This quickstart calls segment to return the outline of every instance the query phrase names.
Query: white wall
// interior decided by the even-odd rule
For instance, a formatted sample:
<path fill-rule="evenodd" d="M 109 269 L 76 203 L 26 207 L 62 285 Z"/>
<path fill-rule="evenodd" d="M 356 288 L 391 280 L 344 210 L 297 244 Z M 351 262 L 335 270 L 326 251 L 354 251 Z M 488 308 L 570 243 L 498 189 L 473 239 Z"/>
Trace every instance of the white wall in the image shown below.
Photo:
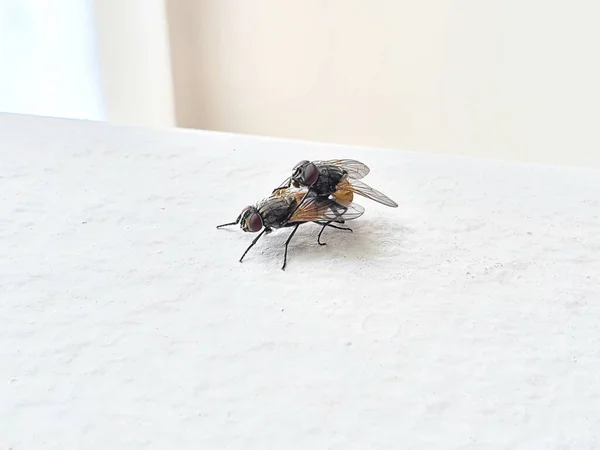
<path fill-rule="evenodd" d="M 600 164 L 600 135 L 597 131 L 600 115 L 599 2 L 590 0 L 563 1 L 551 0 L 373 0 L 299 0 L 283 2 L 276 0 L 168 0 L 178 124 L 186 126 L 374 146 L 581 164 Z"/>
<path fill-rule="evenodd" d="M 89 0 L 0 0 L 0 111 L 4 112 L 95 120 L 103 120 L 105 116 L 103 97 L 99 84 L 99 70 L 96 51 L 92 4 Z"/>
<path fill-rule="evenodd" d="M 93 0 L 96 20 L 97 38 L 101 71 L 101 83 L 109 121 L 116 123 L 164 127 L 175 125 L 171 70 L 165 0 Z"/>

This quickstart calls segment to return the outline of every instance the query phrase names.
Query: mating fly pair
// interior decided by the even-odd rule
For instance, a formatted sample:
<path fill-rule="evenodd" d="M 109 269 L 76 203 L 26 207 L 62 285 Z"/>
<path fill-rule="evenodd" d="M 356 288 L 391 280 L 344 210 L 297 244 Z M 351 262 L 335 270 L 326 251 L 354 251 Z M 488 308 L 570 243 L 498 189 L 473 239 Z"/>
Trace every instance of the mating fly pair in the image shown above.
<path fill-rule="evenodd" d="M 239 224 L 244 232 L 260 232 L 240 258 L 240 262 L 262 236 L 280 228 L 294 227 L 285 244 L 284 259 L 282 270 L 286 268 L 288 244 L 301 224 L 312 222 L 322 226 L 317 239 L 319 245 L 326 245 L 319 240 L 325 228 L 330 227 L 353 232 L 350 228 L 338 226 L 359 217 L 364 213 L 364 208 L 352 202 L 355 193 L 390 207 L 398 207 L 394 201 L 380 192 L 359 181 L 369 173 L 369 167 L 355 160 L 341 159 L 325 161 L 301 161 L 293 168 L 292 173 L 269 197 L 263 199 L 254 205 L 245 207 L 235 221 L 217 226 L 217 228 Z"/>

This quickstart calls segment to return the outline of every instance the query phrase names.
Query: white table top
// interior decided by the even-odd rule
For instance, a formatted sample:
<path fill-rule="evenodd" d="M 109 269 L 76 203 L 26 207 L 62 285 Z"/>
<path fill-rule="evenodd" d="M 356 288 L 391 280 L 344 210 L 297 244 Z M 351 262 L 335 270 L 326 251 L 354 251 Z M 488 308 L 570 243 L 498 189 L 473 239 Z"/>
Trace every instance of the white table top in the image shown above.
<path fill-rule="evenodd" d="M 97 123 L 0 114 L 0 393 L 0 447 L 18 449 L 431 449 L 584 449 L 600 447 L 600 177 L 599 171 L 317 144 L 186 130 L 148 130 Z M 280 270 L 288 228 L 262 238 L 241 264 L 237 261 L 254 236 L 237 228 L 216 230 L 215 225 L 235 219 L 242 207 L 270 194 L 299 159 L 356 158 L 372 168 L 364 181 L 398 201 L 396 210 L 359 198 L 367 212 L 351 224 L 354 234 L 331 230 L 324 232 L 325 247 L 316 245 L 317 224 L 302 226 L 291 244 L 286 271 Z"/>

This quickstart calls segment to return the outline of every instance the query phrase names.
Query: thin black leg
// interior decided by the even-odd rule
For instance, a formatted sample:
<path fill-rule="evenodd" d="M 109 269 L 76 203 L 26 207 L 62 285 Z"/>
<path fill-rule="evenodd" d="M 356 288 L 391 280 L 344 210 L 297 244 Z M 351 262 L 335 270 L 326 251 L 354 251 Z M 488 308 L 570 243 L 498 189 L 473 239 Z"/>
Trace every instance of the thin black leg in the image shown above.
<path fill-rule="evenodd" d="M 215 228 L 219 228 L 227 226 L 237 225 L 239 222 L 239 220 L 235 220 L 237 221 L 229 223 L 219 225 Z"/>
<path fill-rule="evenodd" d="M 278 188 L 273 189 L 272 194 L 281 189 L 285 189 L 290 187 L 292 182 L 292 180 L 290 176 L 289 178 L 284 181 Z"/>
<path fill-rule="evenodd" d="M 332 212 L 334 208 L 338 211 L 335 211 L 338 219 L 339 219 L 347 212 L 348 208 L 342 205 L 338 204 L 336 205 L 332 205 L 331 210 L 332 208 Z"/>
<path fill-rule="evenodd" d="M 334 225 L 329 224 L 325 226 L 328 226 L 337 229 L 341 230 L 350 231 L 352 234 L 353 230 L 351 228 L 347 227 L 341 227 Z"/>
<path fill-rule="evenodd" d="M 333 225 L 331 225 L 332 222 L 341 223 L 345 223 L 345 221 L 341 218 L 348 208 L 341 205 L 338 205 L 341 212 L 337 211 L 337 219 L 330 220 L 324 223 L 319 221 L 315 222 L 323 226 L 321 230 L 318 235 L 318 245 L 326 245 L 326 243 L 321 243 L 320 238 L 325 228 L 329 226 L 338 229 L 353 231 L 349 228 L 344 228 Z M 332 209 L 333 211 L 333 206 Z"/>
<path fill-rule="evenodd" d="M 240 222 L 241 217 L 241 213 L 234 222 L 232 222 L 219 225 L 215 228 L 220 228 L 222 227 L 236 225 Z"/>
<path fill-rule="evenodd" d="M 318 244 L 321 245 L 326 245 L 326 243 L 322 243 L 320 242 L 320 238 L 324 230 L 327 226 L 330 226 L 331 222 L 332 221 L 329 221 L 324 224 L 318 235 Z"/>
<path fill-rule="evenodd" d="M 331 221 L 325 223 L 321 222 L 315 222 L 318 224 L 323 226 L 318 236 L 318 244 L 321 245 L 326 245 L 326 243 L 322 243 L 320 242 L 320 238 L 323 232 L 326 227 L 330 227 L 341 230 L 353 232 L 352 228 L 346 227 L 341 227 L 334 225 L 331 224 Z"/>
<path fill-rule="evenodd" d="M 242 261 L 244 257 L 248 252 L 256 243 L 262 235 L 266 232 L 266 227 L 252 242 L 250 245 L 243 254 L 240 259 L 239 262 L 243 262 Z"/>
<path fill-rule="evenodd" d="M 298 223 L 290 235 L 285 243 L 284 261 L 283 265 L 281 269 L 284 271 L 287 263 L 287 257 L 288 245 L 295 233 L 300 225 L 300 223 Z"/>
<path fill-rule="evenodd" d="M 321 221 L 314 221 L 314 223 L 330 227 L 337 229 L 342 230 L 353 232 L 352 228 L 347 227 L 343 227 L 335 225 L 332 225 L 331 222 L 334 222 L 338 224 L 345 224 L 345 221 L 341 220 L 337 221 L 338 220 L 334 221 L 325 222 Z"/>

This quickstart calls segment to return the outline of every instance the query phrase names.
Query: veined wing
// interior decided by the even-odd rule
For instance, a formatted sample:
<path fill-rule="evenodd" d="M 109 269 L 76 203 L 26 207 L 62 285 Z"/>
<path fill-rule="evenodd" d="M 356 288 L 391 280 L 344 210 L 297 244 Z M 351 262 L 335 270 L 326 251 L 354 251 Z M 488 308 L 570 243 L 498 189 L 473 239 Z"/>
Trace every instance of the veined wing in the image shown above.
<path fill-rule="evenodd" d="M 338 184 L 337 189 L 340 191 L 350 191 L 357 194 L 375 201 L 390 207 L 398 207 L 398 204 L 389 197 L 373 188 L 358 180 L 344 180 L 342 183 Z"/>
<path fill-rule="evenodd" d="M 348 173 L 348 178 L 355 179 L 361 179 L 365 177 L 371 170 L 364 164 L 358 161 L 350 159 L 331 159 L 333 160 L 315 161 L 312 162 L 318 166 L 321 165 L 334 165 L 340 167 Z"/>
<path fill-rule="evenodd" d="M 328 197 L 307 197 L 294 212 L 287 223 L 301 222 L 324 221 L 330 221 L 341 222 L 355 219 L 361 216 L 365 211 L 363 207 L 354 203 L 350 203 L 347 205 L 343 205 Z"/>

